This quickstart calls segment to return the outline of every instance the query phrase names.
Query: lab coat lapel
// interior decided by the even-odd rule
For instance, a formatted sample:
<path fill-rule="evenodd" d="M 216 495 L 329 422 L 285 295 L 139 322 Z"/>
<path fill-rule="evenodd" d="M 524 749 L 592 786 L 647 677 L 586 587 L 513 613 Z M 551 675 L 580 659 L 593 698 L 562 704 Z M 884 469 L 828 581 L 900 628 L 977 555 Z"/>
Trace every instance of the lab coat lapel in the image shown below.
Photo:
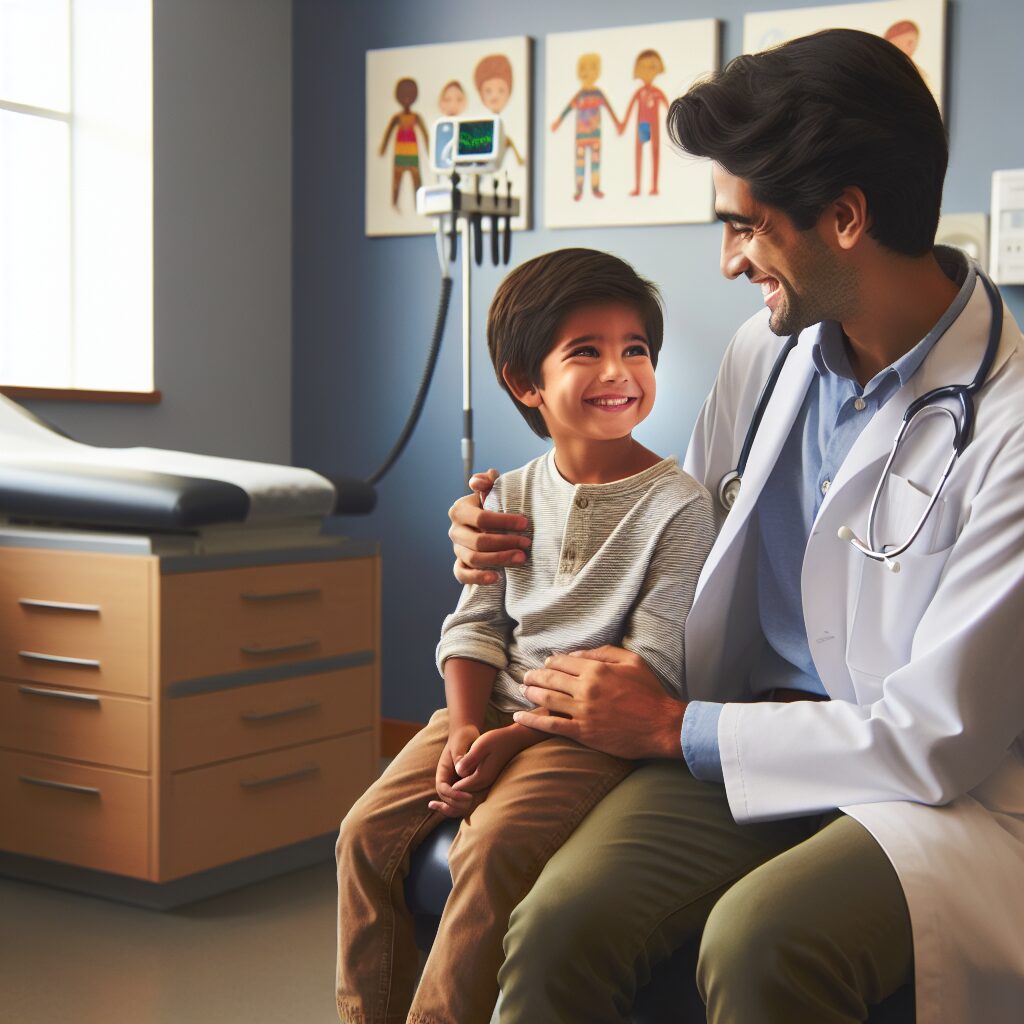
<path fill-rule="evenodd" d="M 724 523 L 710 557 L 705 577 L 710 576 L 723 555 L 744 531 L 761 492 L 774 466 L 806 395 L 814 370 L 810 356 L 814 331 L 812 337 L 804 336 L 787 358 L 753 443 L 737 500 Z M 753 413 L 751 409 L 743 412 L 748 422 Z"/>

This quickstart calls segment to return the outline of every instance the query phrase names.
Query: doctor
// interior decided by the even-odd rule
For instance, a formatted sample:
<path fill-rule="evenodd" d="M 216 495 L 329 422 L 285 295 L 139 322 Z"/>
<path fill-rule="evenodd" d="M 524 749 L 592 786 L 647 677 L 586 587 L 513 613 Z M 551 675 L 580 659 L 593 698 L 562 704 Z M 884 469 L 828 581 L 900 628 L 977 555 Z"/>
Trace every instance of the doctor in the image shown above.
<path fill-rule="evenodd" d="M 975 267 L 952 251 L 933 248 L 947 158 L 945 132 L 935 103 L 909 58 L 877 36 L 837 29 L 735 61 L 672 104 L 668 127 L 681 148 L 713 160 L 717 215 L 723 223 L 722 271 L 760 287 L 766 307 L 735 335 L 689 445 L 685 466 L 712 491 L 737 466 L 759 394 L 787 337 L 797 334 L 751 445 L 741 488 L 701 576 L 686 635 L 688 705 L 668 699 L 640 660 L 617 648 L 557 656 L 527 679 L 526 695 L 540 707 L 522 723 L 647 763 L 606 797 L 553 859 L 511 920 L 502 972 L 503 1022 L 621 1021 L 652 966 L 689 938 L 703 934 L 697 979 L 711 1022 L 842 1022 L 863 1020 L 870 1007 L 913 978 L 919 1024 L 1017 1024 L 1024 1006 L 1024 338 L 999 300 L 991 302 Z M 867 558 L 848 541 L 851 532 L 864 539 L 873 496 L 907 405 L 933 388 L 972 381 L 988 350 L 993 359 L 976 396 L 973 434 L 914 541 L 894 564 Z M 917 526 L 951 453 L 951 418 L 936 413 L 910 427 L 875 504 L 873 544 L 900 546 Z M 469 496 L 451 510 L 460 581 L 489 583 L 498 567 L 526 558 L 522 521 L 485 511 Z M 959 416 L 958 400 L 938 401 Z"/>

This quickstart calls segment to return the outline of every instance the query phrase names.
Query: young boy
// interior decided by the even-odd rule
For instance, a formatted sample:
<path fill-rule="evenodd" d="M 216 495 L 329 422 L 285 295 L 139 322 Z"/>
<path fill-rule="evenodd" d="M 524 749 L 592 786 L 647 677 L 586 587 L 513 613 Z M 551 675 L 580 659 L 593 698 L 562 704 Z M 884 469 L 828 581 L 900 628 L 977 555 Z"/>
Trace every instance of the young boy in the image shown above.
<path fill-rule="evenodd" d="M 549 453 L 497 480 L 486 506 L 524 515 L 533 526 L 531 555 L 491 587 L 466 587 L 456 610 L 444 623 L 436 658 L 445 680 L 447 708 L 439 710 L 346 816 L 338 841 L 339 913 L 338 1011 L 343 1022 L 412 1022 L 416 1024 L 487 1024 L 496 999 L 503 938 L 511 911 L 529 890 L 544 864 L 593 806 L 631 770 L 632 764 L 560 737 L 548 737 L 513 722 L 512 713 L 532 706 L 521 694 L 523 676 L 553 654 L 616 643 L 640 655 L 670 693 L 682 694 L 684 663 L 684 626 L 699 572 L 715 535 L 711 498 L 700 484 L 632 439 L 632 430 L 650 413 L 655 395 L 655 370 L 664 324 L 657 290 L 617 257 L 586 249 L 568 249 L 534 258 L 513 271 L 497 290 L 488 318 L 488 345 L 498 378 L 535 432 L 554 441 Z M 446 816 L 465 819 L 448 857 L 454 885 L 414 997 L 418 956 L 402 890 L 411 852 Z"/>

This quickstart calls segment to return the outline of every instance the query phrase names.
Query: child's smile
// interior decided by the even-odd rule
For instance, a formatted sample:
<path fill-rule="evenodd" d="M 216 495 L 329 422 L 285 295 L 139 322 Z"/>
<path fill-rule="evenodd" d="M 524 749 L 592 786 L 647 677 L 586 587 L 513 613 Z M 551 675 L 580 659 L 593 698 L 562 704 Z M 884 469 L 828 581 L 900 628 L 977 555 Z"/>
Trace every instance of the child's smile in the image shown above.
<path fill-rule="evenodd" d="M 626 437 L 651 411 L 655 394 L 655 379 L 645 327 L 639 314 L 629 306 L 611 303 L 581 307 L 568 315 L 558 329 L 554 346 L 542 363 L 541 372 L 543 382 L 536 390 L 540 409 L 555 444 L 571 440 L 607 441 Z"/>

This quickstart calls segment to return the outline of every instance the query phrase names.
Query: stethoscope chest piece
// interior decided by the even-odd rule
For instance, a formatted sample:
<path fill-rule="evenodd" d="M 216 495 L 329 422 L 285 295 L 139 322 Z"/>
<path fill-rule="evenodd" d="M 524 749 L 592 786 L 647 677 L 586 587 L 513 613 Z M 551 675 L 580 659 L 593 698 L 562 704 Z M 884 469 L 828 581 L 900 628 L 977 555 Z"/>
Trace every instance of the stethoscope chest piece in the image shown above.
<path fill-rule="evenodd" d="M 734 470 L 722 476 L 718 488 L 718 498 L 721 506 L 727 513 L 731 510 L 739 495 L 741 484 L 741 477 L 738 471 Z"/>

